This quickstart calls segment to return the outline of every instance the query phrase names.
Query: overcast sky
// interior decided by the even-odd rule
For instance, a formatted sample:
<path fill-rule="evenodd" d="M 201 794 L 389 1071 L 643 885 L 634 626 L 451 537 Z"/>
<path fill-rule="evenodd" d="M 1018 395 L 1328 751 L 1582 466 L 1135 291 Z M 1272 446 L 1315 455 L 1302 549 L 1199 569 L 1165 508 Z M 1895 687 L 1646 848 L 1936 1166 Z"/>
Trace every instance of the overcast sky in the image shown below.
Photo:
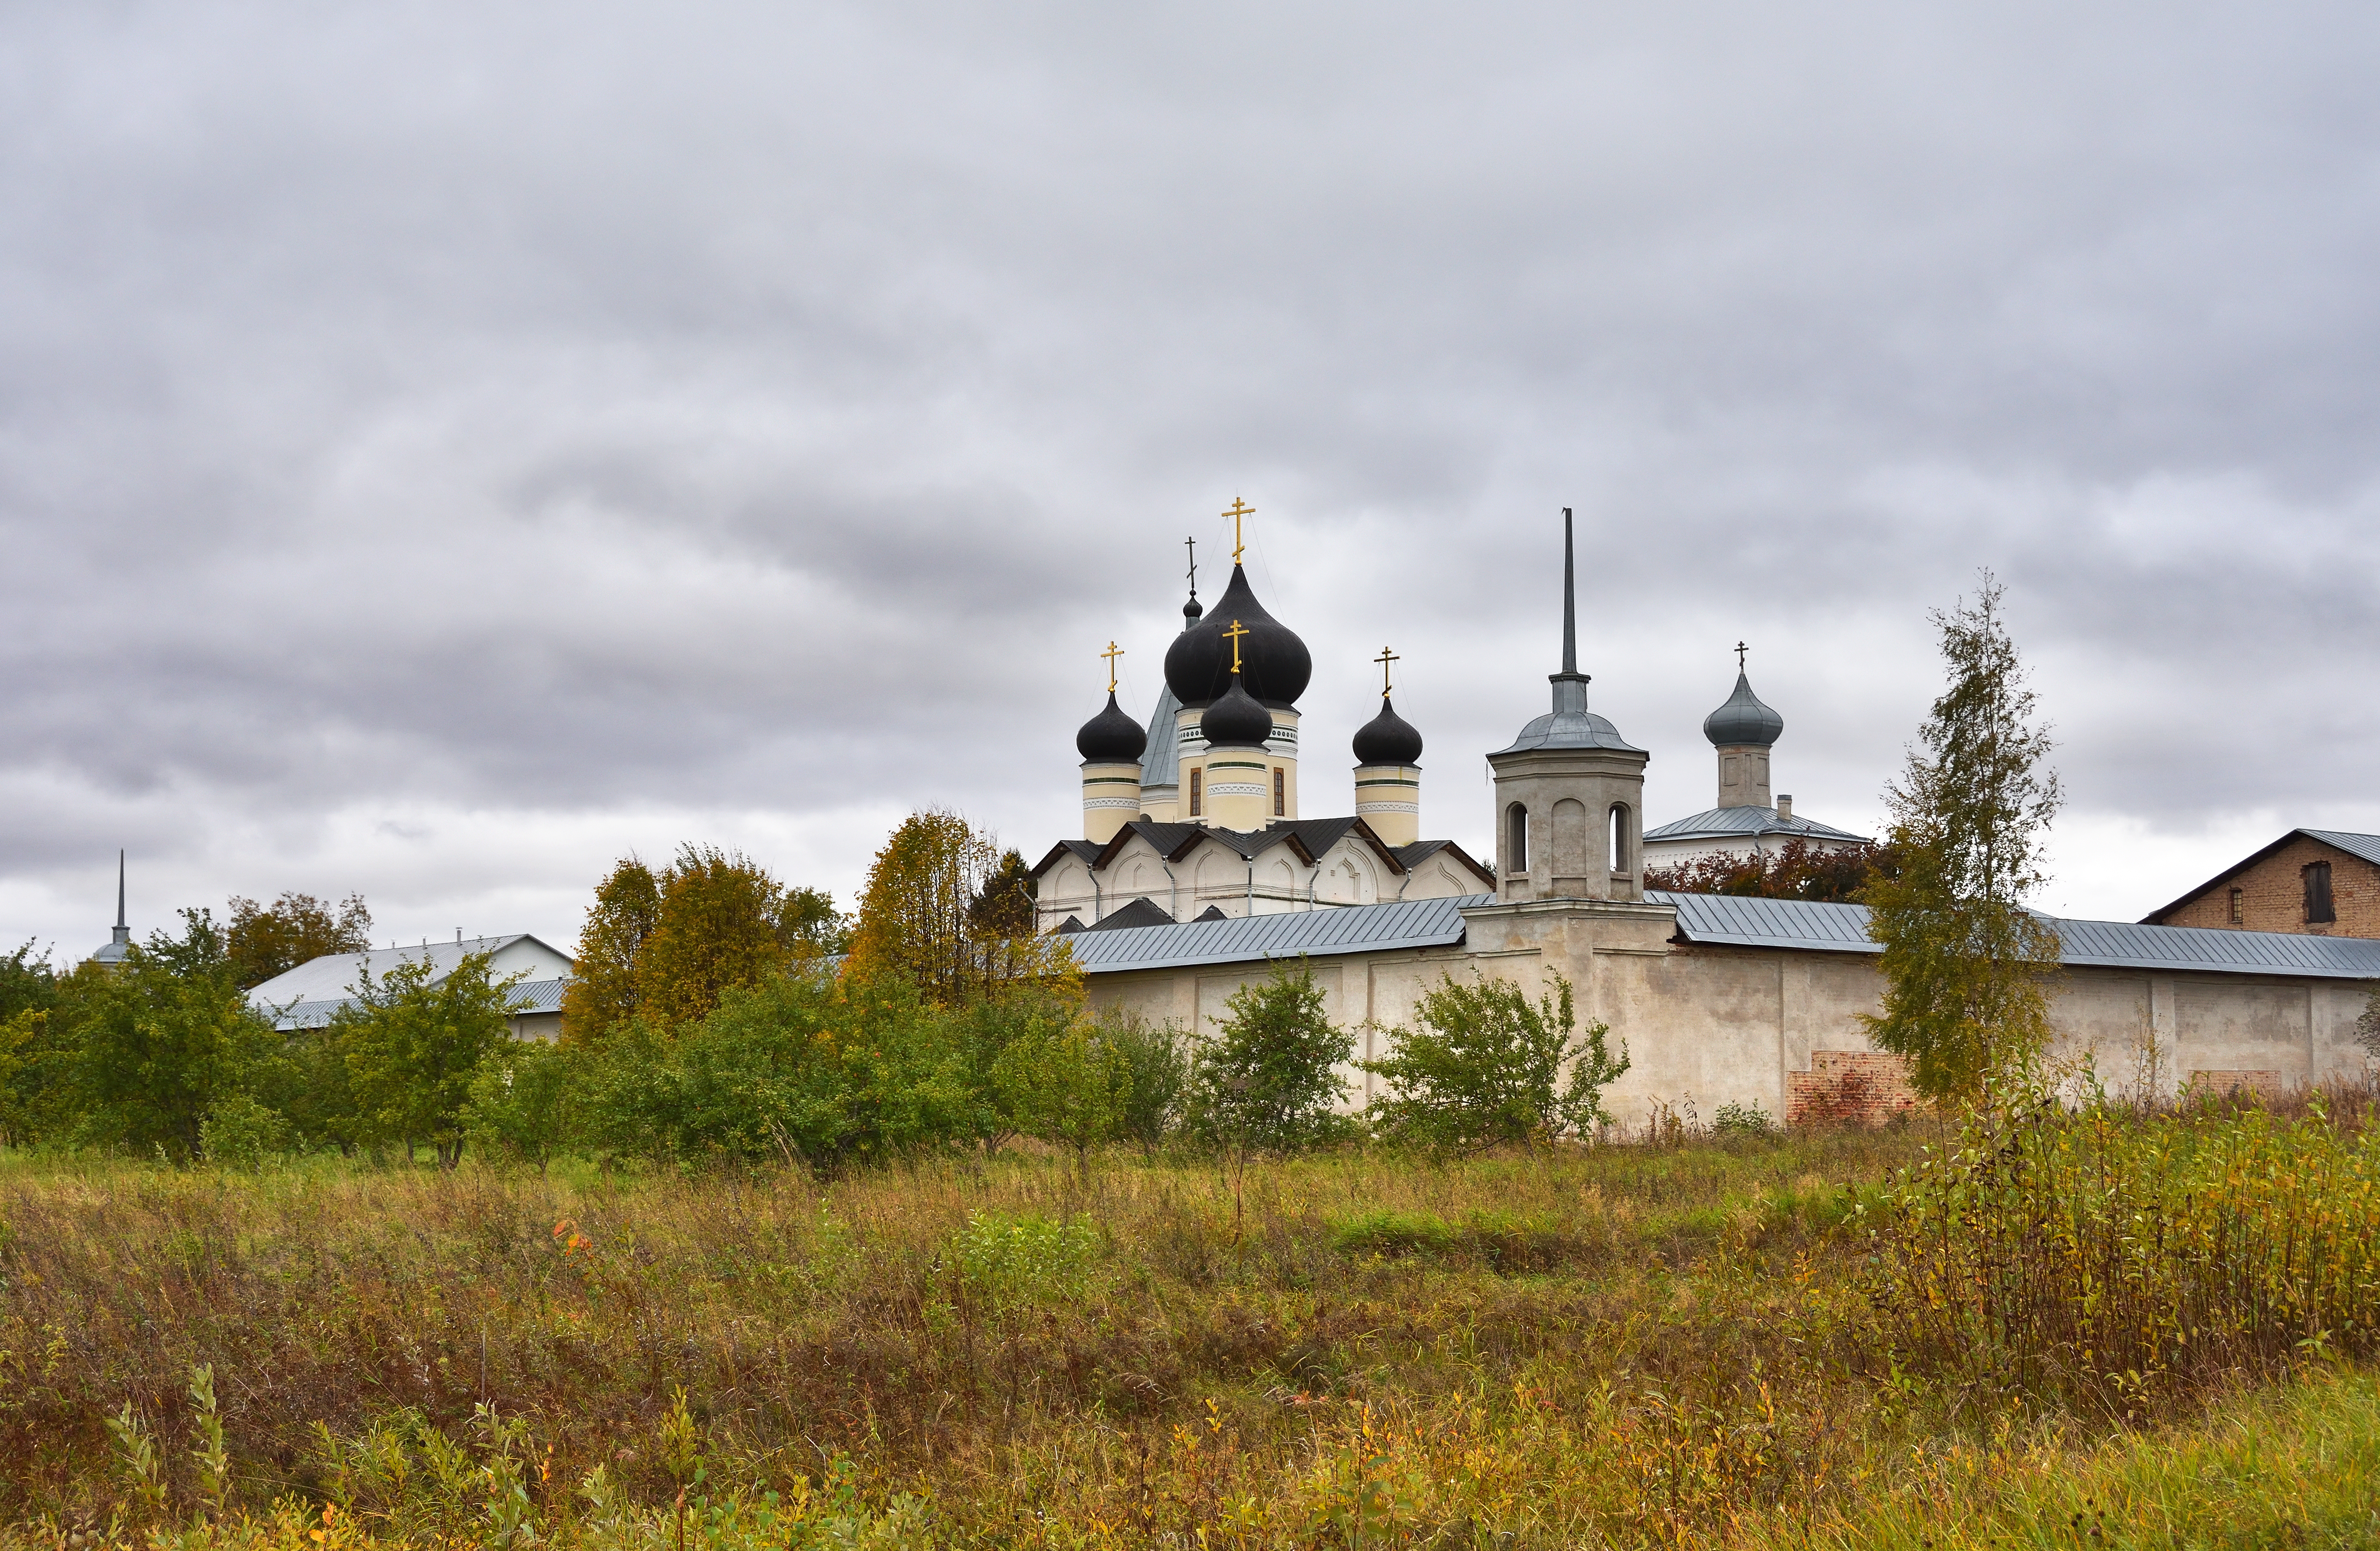
<path fill-rule="evenodd" d="M 1997 571 L 2068 782 L 2049 909 L 2132 919 L 2294 824 L 2379 830 L 2380 13 L 2365 6 L 1083 6 L 429 4 L 6 6 L 0 20 L 0 936 L 79 957 L 107 937 L 117 847 L 129 850 L 135 931 L 233 894 L 363 892 L 385 939 L 529 929 L 566 946 L 612 857 L 713 841 L 849 901 L 882 833 L 913 806 L 954 806 L 1033 856 L 1081 829 L 1074 729 L 1099 706 L 1106 642 L 1125 646 L 1126 704 L 1148 713 L 1196 534 L 1209 600 L 1226 578 L 1230 501 L 1251 503 L 1253 584 L 1314 651 L 1300 780 L 1309 816 L 1350 810 L 1348 737 L 1375 707 L 1373 656 L 1402 653 L 1398 707 L 1426 734 L 1424 831 L 1489 852 L 1483 756 L 1544 708 L 1558 652 L 1560 507 L 1580 514 L 1582 653 L 1596 707 L 1650 751 L 1649 822 L 1710 806 L 1715 773 L 1698 723 L 1730 690 L 1737 639 L 1787 728 L 1775 769 L 1801 813 L 1864 832 L 1940 678 L 1925 616 Z"/>

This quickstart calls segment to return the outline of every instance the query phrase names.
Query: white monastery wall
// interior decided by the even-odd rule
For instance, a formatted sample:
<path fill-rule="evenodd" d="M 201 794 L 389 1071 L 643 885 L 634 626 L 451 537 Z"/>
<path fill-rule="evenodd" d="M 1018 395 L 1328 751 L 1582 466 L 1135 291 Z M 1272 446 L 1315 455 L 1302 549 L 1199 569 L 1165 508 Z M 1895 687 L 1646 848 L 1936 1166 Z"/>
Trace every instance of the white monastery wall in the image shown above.
<path fill-rule="evenodd" d="M 1629 1048 L 1632 1069 L 1605 1094 L 1606 1108 L 1626 1127 L 1642 1128 L 1663 1105 L 1709 1121 L 1721 1104 L 1754 1105 L 1780 1121 L 1788 1112 L 1791 1074 L 1811 1072 L 1822 1053 L 1871 1051 L 1860 1017 L 1880 1009 L 1882 985 L 1874 954 L 1670 942 L 1670 914 L 1658 906 L 1563 901 L 1468 911 L 1469 943 L 1458 947 L 1330 955 L 1309 961 L 1333 1022 L 1355 1031 L 1358 1055 L 1385 1054 L 1390 1030 L 1410 1024 L 1418 997 L 1444 974 L 1506 978 L 1535 998 L 1560 974 L 1572 981 L 1580 1027 L 1600 1021 Z M 2169 1096 L 2195 1078 L 2223 1088 L 2239 1082 L 2275 1093 L 2364 1070 L 2366 1058 L 2353 1039 L 2365 992 L 2361 983 L 2272 975 L 2191 974 L 2070 965 L 2053 981 L 2054 1060 L 2091 1062 L 2111 1093 L 2151 1084 Z M 1230 996 L 1269 974 L 1264 963 L 1094 974 L 1088 980 L 1092 1001 L 1208 1035 L 1225 1015 Z M 1351 1109 L 1369 1097 L 1371 1079 L 1350 1068 Z"/>

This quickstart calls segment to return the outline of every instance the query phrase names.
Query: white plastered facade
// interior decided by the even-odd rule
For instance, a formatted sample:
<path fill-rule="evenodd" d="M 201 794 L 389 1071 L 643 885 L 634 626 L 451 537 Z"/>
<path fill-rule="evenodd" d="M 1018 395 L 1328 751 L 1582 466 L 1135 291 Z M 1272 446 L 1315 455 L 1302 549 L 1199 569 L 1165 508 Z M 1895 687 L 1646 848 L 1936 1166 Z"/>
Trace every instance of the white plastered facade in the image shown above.
<path fill-rule="evenodd" d="M 1213 909 L 1230 917 L 1472 895 L 1488 886 L 1460 854 L 1444 849 L 1406 866 L 1362 828 L 1351 826 L 1317 854 L 1282 835 L 1251 855 L 1243 854 L 1249 837 L 1196 836 L 1184 851 L 1178 837 L 1171 855 L 1135 829 L 1097 866 L 1080 854 L 1067 853 L 1040 874 L 1038 900 L 1040 926 L 1045 932 L 1071 917 L 1087 927 L 1138 899 L 1147 899 L 1178 922 L 1192 920 Z"/>

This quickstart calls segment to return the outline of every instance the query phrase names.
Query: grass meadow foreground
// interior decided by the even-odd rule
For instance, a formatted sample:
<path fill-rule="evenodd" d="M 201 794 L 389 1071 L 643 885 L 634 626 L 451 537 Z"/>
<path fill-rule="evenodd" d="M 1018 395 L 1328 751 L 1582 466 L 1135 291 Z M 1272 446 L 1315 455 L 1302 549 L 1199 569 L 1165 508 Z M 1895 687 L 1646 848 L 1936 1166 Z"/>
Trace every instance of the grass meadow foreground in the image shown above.
<path fill-rule="evenodd" d="M 2380 1290 L 2380 1140 L 2319 1109 L 2308 1114 L 2042 1115 L 1996 1125 L 1432 1160 L 1369 1151 L 1252 1164 L 993 1156 L 844 1176 L 398 1170 L 311 1161 L 255 1176 L 23 1157 L 0 1163 L 0 1515 L 7 1545 L 2366 1545 L 2380 1542 L 2380 1398 L 2371 1375 Z"/>

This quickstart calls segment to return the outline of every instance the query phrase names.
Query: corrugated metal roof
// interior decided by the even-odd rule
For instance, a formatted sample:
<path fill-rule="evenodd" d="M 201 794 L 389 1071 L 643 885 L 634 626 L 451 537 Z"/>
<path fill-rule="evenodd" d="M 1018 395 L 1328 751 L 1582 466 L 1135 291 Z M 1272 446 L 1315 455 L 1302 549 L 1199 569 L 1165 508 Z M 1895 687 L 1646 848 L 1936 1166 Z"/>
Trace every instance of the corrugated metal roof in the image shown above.
<path fill-rule="evenodd" d="M 280 1032 L 326 1026 L 341 1010 L 354 1003 L 352 996 L 297 1001 L 276 1010 L 267 1006 L 259 1010 L 274 1014 L 274 1028 Z M 559 1012 L 563 995 L 569 982 L 565 977 L 519 983 L 511 989 L 511 1010 L 516 1015 Z"/>
<path fill-rule="evenodd" d="M 1781 819 L 1773 808 L 1757 806 L 1741 806 L 1712 809 L 1659 826 L 1644 833 L 1644 842 L 1677 840 L 1715 839 L 1773 835 L 1867 843 L 1870 838 L 1836 829 L 1797 815 Z"/>
<path fill-rule="evenodd" d="M 1194 922 L 1074 935 L 1068 939 L 1077 963 L 1089 974 L 1106 974 L 1135 970 L 1407 949 L 1453 944 L 1463 940 L 1463 907 L 1492 903 L 1493 895 L 1484 894 L 1257 915 L 1214 922 Z"/>
<path fill-rule="evenodd" d="M 1864 905 L 1646 891 L 1646 902 L 1677 908 L 1681 933 L 1688 941 L 1798 948 L 1837 951 L 1881 952 L 1880 946 L 1868 938 L 1868 912 Z"/>
<path fill-rule="evenodd" d="M 2359 939 L 2043 917 L 2059 933 L 2062 963 L 2076 965 L 2218 973 L 2274 974 L 2334 978 L 2380 978 L 2380 940 Z M 1646 900 L 1677 908 L 1681 933 L 1688 941 L 1868 953 L 1882 951 L 1868 937 L 1868 911 L 1857 904 L 1654 892 Z"/>
<path fill-rule="evenodd" d="M 2380 866 L 2380 835 L 2304 829 L 2297 831 Z"/>
<path fill-rule="evenodd" d="M 523 970 L 548 978 L 555 972 L 569 973 L 571 959 L 528 933 L 446 941 L 432 940 L 426 945 L 322 955 L 251 988 L 246 995 L 250 1006 L 276 1017 L 281 1010 L 318 1001 L 339 1003 L 355 994 L 359 966 L 368 969 L 374 980 L 382 979 L 400 965 L 428 960 L 432 983 L 451 973 L 468 954 L 486 954 L 495 960 L 495 977 Z"/>
<path fill-rule="evenodd" d="M 2066 963 L 2215 972 L 2277 974 L 2353 979 L 2380 977 L 2380 940 L 2301 934 L 2153 926 L 2117 922 L 2056 920 Z"/>
<path fill-rule="evenodd" d="M 1077 962 L 1089 975 L 1461 944 L 1464 938 L 1463 910 L 1494 903 L 1493 894 L 1485 894 L 1119 929 L 1069 937 Z M 2063 963 L 2080 966 L 2380 980 L 2380 940 L 2044 917 L 2060 935 Z M 1883 951 L 1868 935 L 1869 911 L 1858 904 L 1649 891 L 1645 900 L 1677 910 L 1680 934 L 1688 942 L 1869 954 Z"/>

